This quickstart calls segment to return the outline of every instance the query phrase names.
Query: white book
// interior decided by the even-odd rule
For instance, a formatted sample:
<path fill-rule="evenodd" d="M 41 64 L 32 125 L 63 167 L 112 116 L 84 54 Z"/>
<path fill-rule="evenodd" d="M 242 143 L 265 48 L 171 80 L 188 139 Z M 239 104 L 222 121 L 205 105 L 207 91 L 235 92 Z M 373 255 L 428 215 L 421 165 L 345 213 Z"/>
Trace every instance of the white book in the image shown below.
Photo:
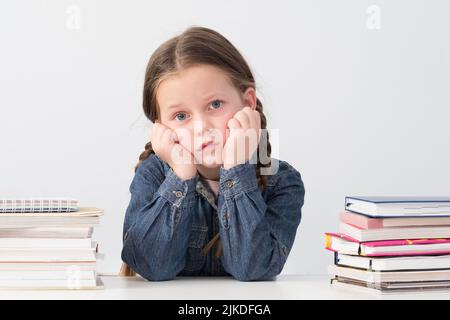
<path fill-rule="evenodd" d="M 415 282 L 409 283 L 410 282 L 379 284 L 375 284 L 338 277 L 331 280 L 332 286 L 334 288 L 346 290 L 353 292 L 370 293 L 382 295 L 401 294 L 443 293 L 448 294 L 450 291 L 450 281 Z"/>
<path fill-rule="evenodd" d="M 100 221 L 98 218 L 90 219 L 89 218 L 83 221 L 81 220 L 60 220 L 42 219 L 38 219 L 32 220 L 28 219 L 23 221 L 18 220 L 10 221 L 4 221 L 0 217 L 0 228 L 6 229 L 10 229 L 37 228 L 51 228 L 55 227 L 70 228 L 86 228 L 95 227 L 100 225 Z"/>
<path fill-rule="evenodd" d="M 366 257 L 336 253 L 336 264 L 356 268 L 377 271 L 388 271 L 411 270 L 421 270 L 444 269 L 450 269 L 450 255 L 426 256 L 413 256 L 391 257 Z"/>
<path fill-rule="evenodd" d="M 450 226 L 438 226 L 416 227 L 392 227 L 377 229 L 360 229 L 354 226 L 341 222 L 339 225 L 339 232 L 348 236 L 361 242 L 384 240 L 407 239 L 439 238 L 450 238 Z"/>
<path fill-rule="evenodd" d="M 96 277 L 96 273 L 92 271 L 88 271 L 80 270 L 76 268 L 72 268 L 67 270 L 61 271 L 0 271 L 0 281 L 5 280 L 71 280 L 75 279 L 90 280 L 94 280 Z"/>
<path fill-rule="evenodd" d="M 31 227 L 29 228 L 0 228 L 0 238 L 90 238 L 93 233 L 93 227 Z"/>
<path fill-rule="evenodd" d="M 79 207 L 77 211 L 67 212 L 3 212 L 0 215 L 0 221 L 4 221 L 1 219 L 16 218 L 40 218 L 44 217 L 51 218 L 60 218 L 69 217 L 73 218 L 98 217 L 103 215 L 103 210 L 95 207 Z"/>
<path fill-rule="evenodd" d="M 7 271 L 67 271 L 72 270 L 91 271 L 95 271 L 97 265 L 96 261 L 86 262 L 69 262 L 64 261 L 55 263 L 49 262 L 34 262 L 36 263 L 28 262 L 0 262 L 0 272 Z"/>
<path fill-rule="evenodd" d="M 99 289 L 103 289 L 103 285 L 98 277 L 95 279 L 74 279 L 66 280 L 68 279 L 44 280 L 0 280 L 0 289 L 5 290 L 80 290 Z"/>
<path fill-rule="evenodd" d="M 25 250 L 15 249 L 13 250 L 0 250 L 0 262 L 69 262 L 73 262 L 78 261 L 87 262 L 96 261 L 95 250 L 91 249 L 77 250 L 79 249 L 68 249 L 60 250 L 62 249 L 44 250 Z"/>
<path fill-rule="evenodd" d="M 0 250 L 6 249 L 23 248 L 37 248 L 45 248 L 49 249 L 53 248 L 66 249 L 88 249 L 92 248 L 93 243 L 91 238 L 26 238 L 0 238 Z"/>
<path fill-rule="evenodd" d="M 93 227 L 99 225 L 100 221 L 100 216 L 58 216 L 38 215 L 30 216 L 25 214 L 21 215 L 0 214 L 0 228 L 20 228 L 43 227 Z"/>
<path fill-rule="evenodd" d="M 364 270 L 354 268 L 335 265 L 330 265 L 327 272 L 331 275 L 362 281 L 370 283 L 399 282 L 429 281 L 450 281 L 450 269 L 440 270 L 431 270 L 409 271 L 384 271 L 384 272 Z"/>

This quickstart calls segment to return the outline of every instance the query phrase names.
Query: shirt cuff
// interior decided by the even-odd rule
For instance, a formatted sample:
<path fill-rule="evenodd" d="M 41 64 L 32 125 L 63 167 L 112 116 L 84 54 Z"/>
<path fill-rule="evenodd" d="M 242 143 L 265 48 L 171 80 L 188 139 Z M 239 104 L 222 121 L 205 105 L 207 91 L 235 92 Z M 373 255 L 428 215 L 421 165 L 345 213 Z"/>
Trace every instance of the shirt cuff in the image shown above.
<path fill-rule="evenodd" d="M 158 190 L 158 194 L 165 199 L 178 208 L 181 204 L 188 205 L 194 201 L 196 193 L 196 187 L 198 179 L 198 173 L 192 179 L 183 180 L 176 175 L 172 168 L 167 171 L 165 179 Z"/>
<path fill-rule="evenodd" d="M 226 198 L 230 198 L 243 192 L 249 192 L 254 190 L 258 188 L 258 184 L 256 172 L 256 164 L 250 164 L 248 161 L 243 164 L 240 164 L 229 169 L 224 169 L 223 166 L 220 169 L 220 191 Z"/>

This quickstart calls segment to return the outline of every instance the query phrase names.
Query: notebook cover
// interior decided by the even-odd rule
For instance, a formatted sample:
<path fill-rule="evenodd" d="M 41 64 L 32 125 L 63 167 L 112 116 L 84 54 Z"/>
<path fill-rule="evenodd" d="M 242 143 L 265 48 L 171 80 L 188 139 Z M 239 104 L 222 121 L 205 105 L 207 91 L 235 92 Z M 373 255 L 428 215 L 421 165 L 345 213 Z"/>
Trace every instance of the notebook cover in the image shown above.
<path fill-rule="evenodd" d="M 326 239 L 326 244 L 325 248 L 330 251 L 335 252 L 337 251 L 331 248 L 331 238 L 334 236 L 342 239 L 348 241 L 363 244 L 368 247 L 377 247 L 396 246 L 421 245 L 425 245 L 423 251 L 407 252 L 409 251 L 401 252 L 383 252 L 364 255 L 369 257 L 386 256 L 407 256 L 428 255 L 432 255 L 449 254 L 450 250 L 427 250 L 426 247 L 427 244 L 431 244 L 450 243 L 450 239 L 417 239 L 393 240 L 373 241 L 365 242 L 361 242 L 348 236 L 344 234 L 336 233 L 325 233 Z"/>
<path fill-rule="evenodd" d="M 446 202 L 450 203 L 450 197 L 412 197 L 404 196 L 406 197 L 384 196 L 346 196 L 346 203 L 348 199 L 353 199 L 365 201 L 379 204 L 384 203 L 418 203 L 439 202 Z"/>

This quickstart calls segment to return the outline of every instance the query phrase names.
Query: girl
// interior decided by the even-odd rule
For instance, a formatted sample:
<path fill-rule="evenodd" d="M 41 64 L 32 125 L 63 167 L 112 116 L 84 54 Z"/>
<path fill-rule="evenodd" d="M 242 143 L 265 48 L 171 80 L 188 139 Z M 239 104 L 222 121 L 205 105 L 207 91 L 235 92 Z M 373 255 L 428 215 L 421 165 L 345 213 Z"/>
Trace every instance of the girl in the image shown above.
<path fill-rule="evenodd" d="M 123 231 L 122 275 L 138 274 L 149 280 L 169 280 L 181 275 L 210 276 L 230 275 L 242 281 L 271 279 L 281 272 L 294 241 L 297 228 L 300 222 L 305 191 L 300 173 L 286 162 L 270 158 L 271 149 L 266 130 L 266 120 L 261 102 L 256 96 L 255 81 L 248 65 L 236 48 L 218 32 L 202 27 L 193 27 L 162 44 L 151 57 L 146 70 L 143 97 L 144 114 L 153 122 L 151 142 L 147 143 L 135 169 L 135 175 L 130 187 L 131 199 L 126 212 Z M 266 148 L 258 148 L 264 141 Z"/>

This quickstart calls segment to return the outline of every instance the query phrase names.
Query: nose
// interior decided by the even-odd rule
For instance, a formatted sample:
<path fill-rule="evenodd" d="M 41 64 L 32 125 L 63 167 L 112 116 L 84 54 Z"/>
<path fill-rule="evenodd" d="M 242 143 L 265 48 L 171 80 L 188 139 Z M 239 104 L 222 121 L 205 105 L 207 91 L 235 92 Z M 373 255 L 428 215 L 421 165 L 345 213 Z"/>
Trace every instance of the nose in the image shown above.
<path fill-rule="evenodd" d="M 206 115 L 200 115 L 195 118 L 194 125 L 194 145 L 197 151 L 201 150 L 203 144 L 212 140 L 216 140 L 216 137 L 214 137 L 214 124 L 212 120 Z"/>
<path fill-rule="evenodd" d="M 194 131 L 197 137 L 206 137 L 211 134 L 211 132 L 214 128 L 214 126 L 211 120 L 207 116 L 203 115 L 202 115 L 198 117 L 197 118 L 194 125 Z"/>

